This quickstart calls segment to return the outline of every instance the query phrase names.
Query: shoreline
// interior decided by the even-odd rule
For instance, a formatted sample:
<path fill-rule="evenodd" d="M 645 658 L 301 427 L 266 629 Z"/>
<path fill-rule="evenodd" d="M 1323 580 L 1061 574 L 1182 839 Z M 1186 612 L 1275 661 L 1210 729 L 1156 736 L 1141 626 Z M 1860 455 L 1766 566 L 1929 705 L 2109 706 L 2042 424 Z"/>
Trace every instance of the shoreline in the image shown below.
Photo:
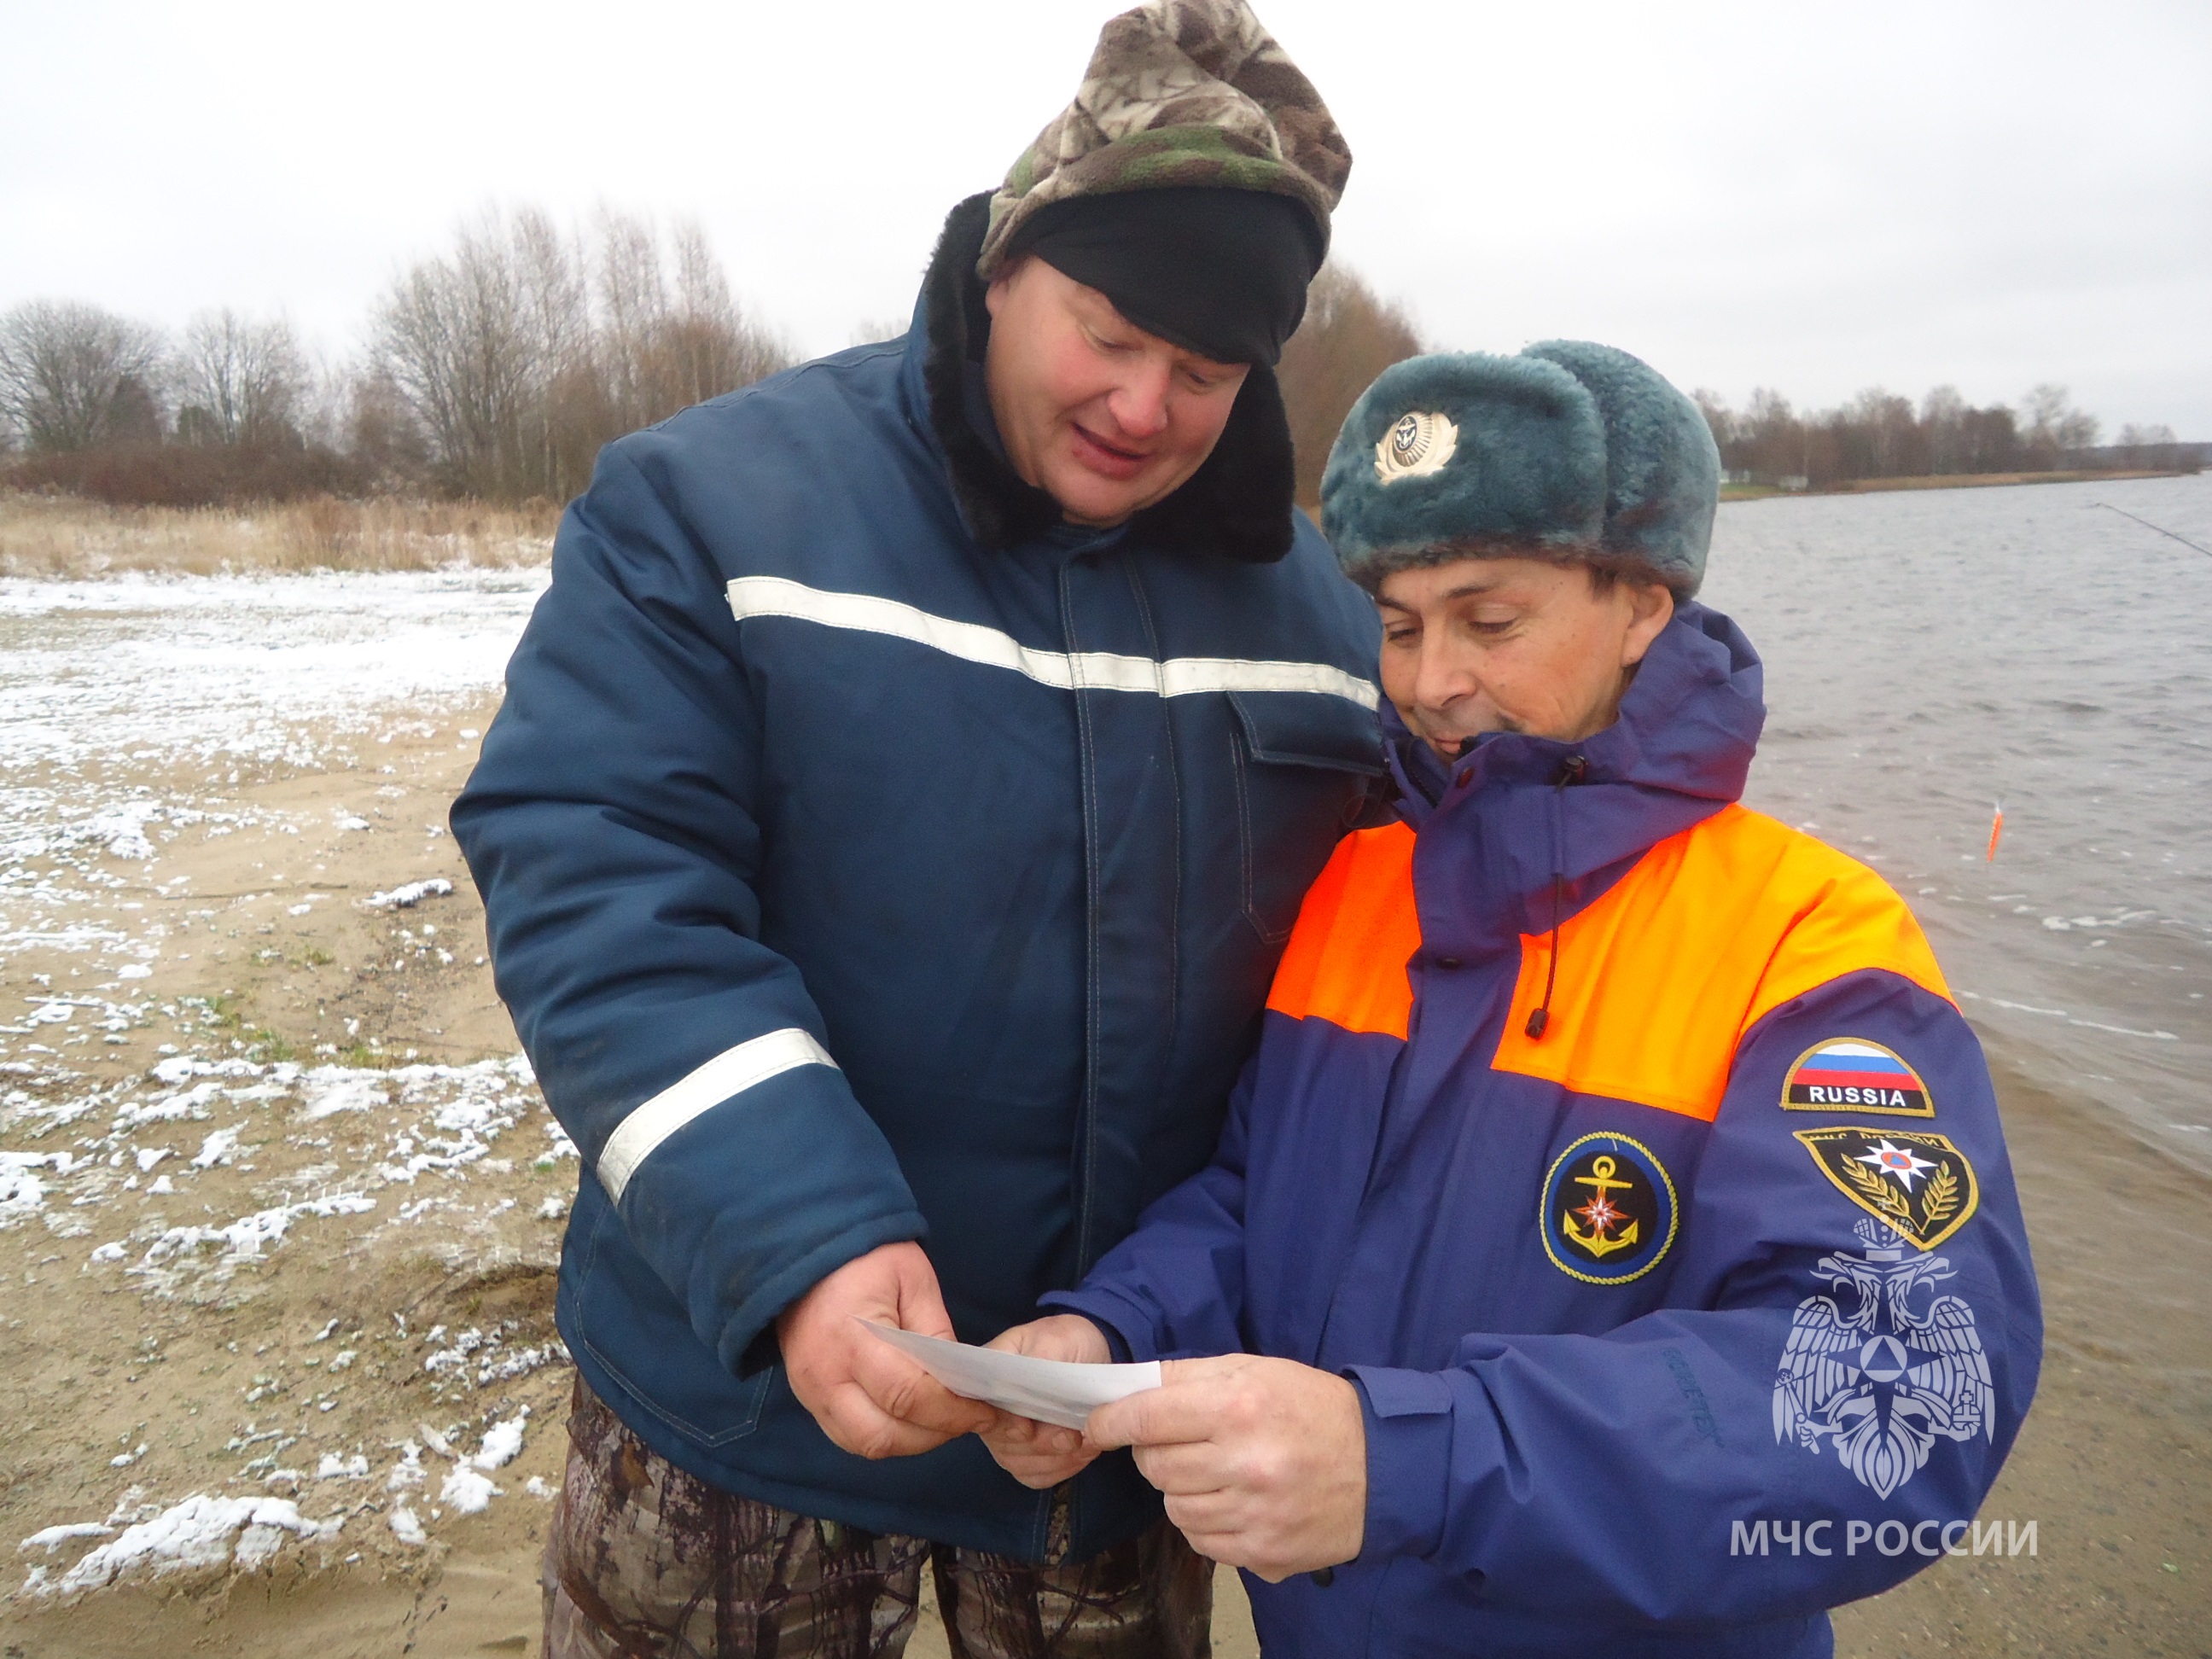
<path fill-rule="evenodd" d="M 1838 481 L 1827 486 L 1795 490 L 1760 484 L 1723 485 L 1719 496 L 1723 502 L 1803 497 L 1940 489 L 2007 487 L 2036 484 L 2130 481 L 2197 476 L 2191 469 L 2142 469 L 1913 476 Z"/>

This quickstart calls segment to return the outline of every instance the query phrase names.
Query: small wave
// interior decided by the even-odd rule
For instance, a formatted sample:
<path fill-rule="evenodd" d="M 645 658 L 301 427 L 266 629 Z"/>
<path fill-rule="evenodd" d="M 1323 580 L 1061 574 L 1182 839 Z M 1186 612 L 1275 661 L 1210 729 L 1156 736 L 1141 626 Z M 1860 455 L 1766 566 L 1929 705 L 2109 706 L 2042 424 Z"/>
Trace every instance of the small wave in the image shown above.
<path fill-rule="evenodd" d="M 2068 1010 L 2037 1006 L 1964 990 L 1960 993 L 1963 997 L 2009 1011 L 2063 1019 L 2069 1025 L 2145 1040 L 2179 1041 L 2178 1035 L 2163 1030 L 2143 1030 L 2073 1017 Z"/>
<path fill-rule="evenodd" d="M 2146 1031 L 2092 1021 L 2069 1018 L 2069 1024 L 2075 1026 L 2147 1040 L 2179 1041 L 2177 1034 L 2160 1030 Z"/>

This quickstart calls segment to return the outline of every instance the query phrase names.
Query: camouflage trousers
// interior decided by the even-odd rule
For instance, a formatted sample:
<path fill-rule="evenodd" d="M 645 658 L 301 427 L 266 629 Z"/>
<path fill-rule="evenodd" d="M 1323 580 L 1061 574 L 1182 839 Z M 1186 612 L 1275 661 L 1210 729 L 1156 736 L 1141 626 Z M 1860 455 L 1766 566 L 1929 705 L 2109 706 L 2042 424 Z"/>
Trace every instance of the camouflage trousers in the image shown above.
<path fill-rule="evenodd" d="M 953 1659 L 1209 1659 L 1212 1567 L 1167 1522 L 1088 1560 L 1047 1565 L 817 1520 L 711 1487 L 652 1452 L 579 1378 L 572 1407 L 565 1481 L 548 1536 L 544 1570 L 545 1659 L 898 1659 L 916 1625 L 922 1571 L 931 1569 Z M 1055 1510 L 1054 1533 L 1064 1536 L 1064 1510 Z"/>

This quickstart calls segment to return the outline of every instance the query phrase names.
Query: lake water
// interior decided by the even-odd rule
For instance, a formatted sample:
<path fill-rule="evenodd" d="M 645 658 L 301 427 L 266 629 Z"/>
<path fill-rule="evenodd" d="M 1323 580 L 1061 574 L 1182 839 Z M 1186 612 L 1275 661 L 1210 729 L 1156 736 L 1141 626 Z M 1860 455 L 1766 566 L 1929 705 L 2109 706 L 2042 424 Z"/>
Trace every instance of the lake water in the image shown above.
<path fill-rule="evenodd" d="M 2108 509 L 2106 502 L 2212 548 L 2212 476 L 2192 478 L 1768 500 L 1723 506 L 1702 597 L 1739 620 L 1766 659 L 1770 717 L 1747 800 L 1870 863 L 1903 892 L 1923 921 L 1963 1006 L 1991 1053 L 2060 1091 L 2094 1100 L 2143 1139 L 2212 1173 L 2212 560 Z M 1994 863 L 1985 859 L 1994 805 L 2002 803 L 2005 827 Z"/>

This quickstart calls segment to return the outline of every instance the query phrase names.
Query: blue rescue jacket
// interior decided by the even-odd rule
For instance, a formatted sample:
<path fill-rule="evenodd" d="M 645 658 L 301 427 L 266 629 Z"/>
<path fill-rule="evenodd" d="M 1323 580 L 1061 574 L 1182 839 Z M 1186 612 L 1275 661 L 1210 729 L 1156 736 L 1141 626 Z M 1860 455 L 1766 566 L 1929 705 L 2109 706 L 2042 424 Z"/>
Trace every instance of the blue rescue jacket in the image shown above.
<path fill-rule="evenodd" d="M 1042 1292 L 1075 1284 L 1153 1200 L 1206 1162 L 1300 899 L 1381 775 L 1372 609 L 1289 501 L 1287 434 L 1271 378 L 1255 373 L 1216 455 L 1184 489 L 1117 532 L 1071 530 L 998 459 L 977 378 L 979 198 L 955 211 L 908 337 L 811 363 L 611 445 L 558 532 L 552 578 L 508 668 L 507 695 L 453 823 L 484 896 L 496 980 L 550 1104 L 585 1161 L 562 1262 L 556 1317 L 584 1378 L 654 1449 L 714 1485 L 817 1516 L 1036 1559 L 1045 1552 L 1049 1498 L 1012 1482 L 971 1437 L 922 1456 L 872 1463 L 835 1449 L 791 1394 L 774 1348 L 774 1317 L 833 1268 L 885 1242 L 925 1240 L 960 1336 L 979 1342 L 1028 1317 Z M 1073 1549 L 1085 1555 L 1147 1525 L 1157 1502 L 1126 1461 L 1101 1468 L 1073 1497 Z"/>
<path fill-rule="evenodd" d="M 1611 728 L 1578 744 L 1492 735 L 1447 768 L 1387 715 L 1406 822 L 1349 836 L 1308 898 L 1213 1164 L 1156 1205 L 1078 1291 L 1045 1298 L 1106 1325 L 1136 1358 L 1247 1351 L 1290 1358 L 1353 1377 L 1364 1410 L 1370 1498 L 1361 1555 L 1333 1572 L 1249 1586 L 1269 1656 L 1817 1656 L 1831 1650 L 1826 1607 L 1881 1590 L 1966 1539 L 2033 1394 L 2042 1340 L 2038 1293 L 1986 1064 L 1906 906 L 1873 871 L 1737 802 L 1763 717 L 1758 659 L 1725 617 L 1686 605 L 1652 648 Z"/>

